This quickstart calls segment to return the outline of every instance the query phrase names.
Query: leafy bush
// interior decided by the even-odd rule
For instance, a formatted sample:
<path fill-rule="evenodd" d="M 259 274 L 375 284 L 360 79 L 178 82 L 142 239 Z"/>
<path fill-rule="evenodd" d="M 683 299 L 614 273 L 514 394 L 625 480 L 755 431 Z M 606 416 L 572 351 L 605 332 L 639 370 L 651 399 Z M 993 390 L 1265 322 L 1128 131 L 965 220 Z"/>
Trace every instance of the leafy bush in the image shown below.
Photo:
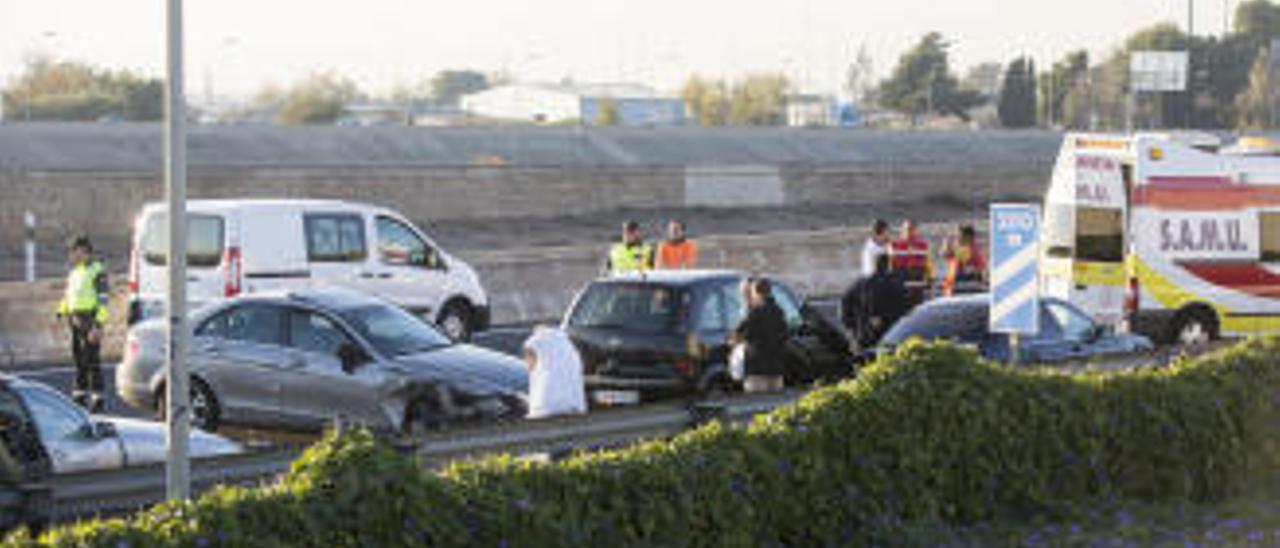
<path fill-rule="evenodd" d="M 1261 458 L 1273 428 L 1280 340 L 1252 341 L 1222 352 L 1154 372 L 1073 375 L 1019 371 L 981 361 L 970 351 L 950 345 L 909 344 L 867 368 L 855 380 L 814 390 L 798 402 L 756 419 L 749 427 L 706 426 L 668 441 L 648 442 L 625 450 L 579 455 L 554 464 L 533 463 L 504 456 L 454 465 L 441 472 L 424 471 L 364 433 L 328 437 L 308 451 L 277 486 L 258 488 L 221 488 L 190 503 L 161 505 L 132 519 L 79 524 L 47 533 L 39 543 L 62 545 L 396 546 L 401 545 L 486 546 L 693 546 L 820 545 L 924 543 L 938 528 L 1110 499 L 1213 500 L 1235 493 L 1257 468 L 1277 464 Z M 8 540 L 13 545 L 37 544 L 21 533 Z"/>

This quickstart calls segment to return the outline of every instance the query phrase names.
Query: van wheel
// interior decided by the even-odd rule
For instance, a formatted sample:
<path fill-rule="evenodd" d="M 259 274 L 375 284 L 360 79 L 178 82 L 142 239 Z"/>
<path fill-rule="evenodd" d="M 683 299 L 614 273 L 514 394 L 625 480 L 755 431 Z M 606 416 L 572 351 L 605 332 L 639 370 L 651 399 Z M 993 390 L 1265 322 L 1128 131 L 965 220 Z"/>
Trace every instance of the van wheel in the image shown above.
<path fill-rule="evenodd" d="M 191 377 L 189 393 L 190 421 L 191 426 L 208 432 L 214 432 L 219 427 L 221 410 L 218 400 L 207 384 L 197 377 Z M 155 414 L 158 421 L 166 421 L 167 405 L 167 386 L 163 384 L 157 389 Z"/>
<path fill-rule="evenodd" d="M 1171 340 L 1175 345 L 1186 347 L 1203 346 L 1218 337 L 1218 328 L 1216 315 L 1206 308 L 1200 307 L 1195 307 L 1182 310 L 1175 317 L 1170 330 Z"/>
<path fill-rule="evenodd" d="M 456 342 L 467 342 L 471 340 L 471 312 L 469 306 L 460 301 L 452 301 L 446 305 L 439 315 L 436 324 L 449 339 Z"/>

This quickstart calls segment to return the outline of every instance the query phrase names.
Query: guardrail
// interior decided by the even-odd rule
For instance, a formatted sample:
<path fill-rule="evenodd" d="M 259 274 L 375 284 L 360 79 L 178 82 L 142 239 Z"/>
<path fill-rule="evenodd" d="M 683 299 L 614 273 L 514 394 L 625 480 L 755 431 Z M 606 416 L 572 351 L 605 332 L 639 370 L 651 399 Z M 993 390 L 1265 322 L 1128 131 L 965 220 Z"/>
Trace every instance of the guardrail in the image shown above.
<path fill-rule="evenodd" d="M 736 396 L 716 401 L 658 403 L 635 408 L 606 410 L 585 415 L 455 430 L 426 436 L 408 449 L 423 466 L 436 467 L 452 461 L 501 452 L 555 457 L 579 450 L 593 450 L 644 440 L 671 436 L 708 421 L 741 422 L 795 400 L 803 393 L 802 389 L 774 393 Z M 23 523 L 55 523 L 127 513 L 165 500 L 164 463 L 115 470 L 56 475 L 38 483 L 25 484 L 15 489 L 0 489 L 0 519 L 6 528 Z M 261 452 L 194 460 L 191 465 L 193 490 L 199 492 L 221 484 L 251 485 L 272 482 L 287 470 L 300 453 L 299 449 L 279 449 Z"/>

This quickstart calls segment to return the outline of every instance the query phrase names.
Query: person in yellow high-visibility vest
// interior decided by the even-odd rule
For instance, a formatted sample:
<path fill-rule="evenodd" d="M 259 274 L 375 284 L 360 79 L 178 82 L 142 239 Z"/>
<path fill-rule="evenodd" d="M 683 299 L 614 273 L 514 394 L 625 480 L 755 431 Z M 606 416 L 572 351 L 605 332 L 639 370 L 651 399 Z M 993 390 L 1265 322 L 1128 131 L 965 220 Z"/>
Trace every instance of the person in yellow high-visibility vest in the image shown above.
<path fill-rule="evenodd" d="M 606 264 L 606 271 L 612 274 L 616 274 L 651 270 L 654 265 L 654 250 L 648 243 L 644 242 L 640 232 L 640 224 L 635 221 L 626 221 L 623 226 L 623 237 L 621 242 L 615 244 L 610 248 Z"/>
<path fill-rule="evenodd" d="M 100 361 L 100 348 L 102 337 L 109 315 L 108 311 L 109 289 L 106 271 L 101 262 L 93 256 L 92 246 L 87 236 L 77 236 L 71 242 L 68 250 L 71 268 L 67 278 L 64 295 L 58 305 L 57 317 L 69 325 L 72 342 L 72 352 L 76 369 L 73 400 L 92 412 L 101 411 L 103 406 L 103 380 Z"/>

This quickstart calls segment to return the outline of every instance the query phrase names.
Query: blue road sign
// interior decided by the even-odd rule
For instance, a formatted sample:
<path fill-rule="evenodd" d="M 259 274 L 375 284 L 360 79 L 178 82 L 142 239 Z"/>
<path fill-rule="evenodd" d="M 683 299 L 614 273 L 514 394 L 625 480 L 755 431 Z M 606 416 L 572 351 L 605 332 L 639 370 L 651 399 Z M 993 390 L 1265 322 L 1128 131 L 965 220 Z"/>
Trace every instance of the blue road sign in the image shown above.
<path fill-rule="evenodd" d="M 1033 335 L 1038 332 L 1039 320 L 1039 295 L 1038 272 L 1040 210 L 1037 204 L 991 204 L 990 209 L 990 254 L 991 260 L 990 291 L 990 331 Z"/>

